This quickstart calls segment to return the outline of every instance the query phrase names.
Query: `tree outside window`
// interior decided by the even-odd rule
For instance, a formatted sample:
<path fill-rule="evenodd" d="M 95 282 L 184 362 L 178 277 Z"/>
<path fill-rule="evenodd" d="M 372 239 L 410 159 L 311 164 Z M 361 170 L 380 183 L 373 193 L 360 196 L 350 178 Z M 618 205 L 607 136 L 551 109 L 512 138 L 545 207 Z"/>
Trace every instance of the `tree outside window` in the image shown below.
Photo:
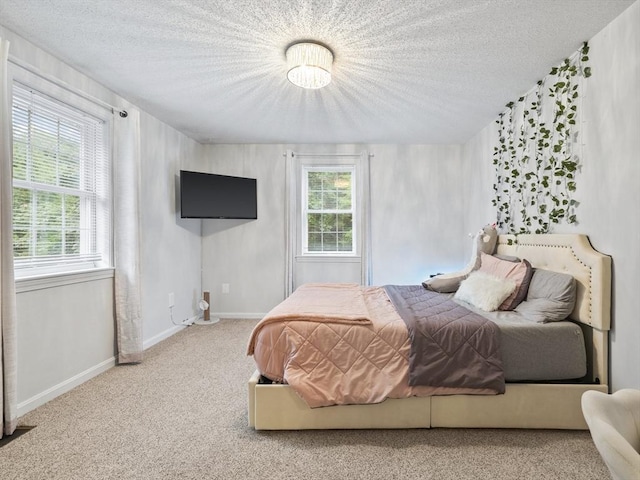
<path fill-rule="evenodd" d="M 342 254 L 355 253 L 354 230 L 355 206 L 355 173 L 352 167 L 310 167 L 305 170 L 303 190 L 306 192 L 304 204 L 305 253 L 314 254 Z"/>
<path fill-rule="evenodd" d="M 13 143 L 13 239 L 16 270 L 25 268 L 86 263 L 96 266 L 105 256 L 97 248 L 96 234 L 98 220 L 109 218 L 109 212 L 104 210 L 109 203 L 109 181 L 107 176 L 96 172 L 107 172 L 108 159 L 104 134 L 106 123 L 66 104 L 59 103 L 20 84 L 14 84 L 12 115 Z"/>

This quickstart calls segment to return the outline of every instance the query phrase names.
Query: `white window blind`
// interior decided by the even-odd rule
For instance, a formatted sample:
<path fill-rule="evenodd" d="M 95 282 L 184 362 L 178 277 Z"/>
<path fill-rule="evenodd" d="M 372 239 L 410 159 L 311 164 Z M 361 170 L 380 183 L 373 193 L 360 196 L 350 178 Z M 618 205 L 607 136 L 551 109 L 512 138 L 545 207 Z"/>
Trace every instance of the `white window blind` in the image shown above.
<path fill-rule="evenodd" d="M 303 253 L 308 254 L 355 254 L 355 230 L 356 208 L 355 167 L 324 166 L 326 167 L 304 167 L 302 176 L 303 180 Z"/>
<path fill-rule="evenodd" d="M 107 146 L 107 125 L 104 120 L 95 117 L 73 106 L 64 104 L 15 81 L 13 88 L 12 122 L 13 132 L 13 231 L 14 261 L 17 276 L 107 266 L 110 262 L 110 196 L 109 154 Z"/>

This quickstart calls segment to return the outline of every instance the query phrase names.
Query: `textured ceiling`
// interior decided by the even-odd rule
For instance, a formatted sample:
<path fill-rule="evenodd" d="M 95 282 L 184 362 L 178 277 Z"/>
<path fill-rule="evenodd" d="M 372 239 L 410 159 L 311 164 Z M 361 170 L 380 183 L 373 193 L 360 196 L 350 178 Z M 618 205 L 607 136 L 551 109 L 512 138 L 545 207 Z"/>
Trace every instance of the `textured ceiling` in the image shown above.
<path fill-rule="evenodd" d="M 463 143 L 498 116 L 504 104 L 530 89 L 549 69 L 571 54 L 630 5 L 633 0 L 274 0 L 0 0 L 0 23 L 98 81 L 185 134 L 203 143 Z M 323 89 L 309 92 L 287 82 L 285 48 L 293 41 L 313 39 L 330 46 L 335 56 L 332 83 Z"/>

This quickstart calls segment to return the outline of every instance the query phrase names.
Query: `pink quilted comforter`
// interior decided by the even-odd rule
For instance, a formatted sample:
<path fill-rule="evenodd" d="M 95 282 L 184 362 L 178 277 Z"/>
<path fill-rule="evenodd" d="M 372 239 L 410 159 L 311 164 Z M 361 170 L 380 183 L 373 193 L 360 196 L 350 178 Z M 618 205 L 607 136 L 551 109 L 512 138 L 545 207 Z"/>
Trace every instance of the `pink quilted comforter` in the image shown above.
<path fill-rule="evenodd" d="M 248 354 L 253 355 L 260 373 L 273 381 L 288 383 L 311 408 L 340 404 L 365 404 L 382 402 L 387 398 L 455 394 L 494 394 L 494 390 L 444 387 L 408 386 L 410 345 L 407 328 L 382 287 L 362 287 L 355 284 L 307 284 L 300 287 L 288 298 L 276 307 L 255 326 L 249 341 Z"/>

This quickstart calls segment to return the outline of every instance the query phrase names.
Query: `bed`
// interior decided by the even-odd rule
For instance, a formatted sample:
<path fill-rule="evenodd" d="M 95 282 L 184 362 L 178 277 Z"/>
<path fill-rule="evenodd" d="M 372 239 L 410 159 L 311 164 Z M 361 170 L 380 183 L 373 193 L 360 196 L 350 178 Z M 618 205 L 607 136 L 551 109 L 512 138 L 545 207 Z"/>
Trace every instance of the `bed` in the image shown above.
<path fill-rule="evenodd" d="M 581 394 L 588 389 L 608 392 L 607 363 L 610 316 L 611 258 L 593 249 L 585 235 L 561 235 L 500 235 L 496 249 L 497 254 L 527 259 L 534 268 L 571 275 L 577 286 L 575 305 L 570 315 L 569 330 L 553 332 L 549 338 L 563 348 L 551 348 L 562 352 L 569 339 L 579 337 L 584 356 L 584 376 L 564 382 L 561 378 L 577 376 L 580 366 L 558 373 L 558 379 L 544 378 L 551 374 L 546 370 L 539 374 L 545 381 L 528 378 L 531 374 L 526 364 L 518 365 L 519 350 L 526 347 L 515 343 L 502 342 L 509 347 L 502 354 L 507 356 L 504 387 L 501 391 L 466 390 L 407 386 L 405 379 L 393 384 L 383 398 L 372 396 L 364 403 L 352 398 L 338 398 L 333 406 L 330 399 L 311 408 L 289 384 L 267 382 L 259 369 L 249 379 L 248 417 L 250 426 L 258 430 L 294 429 L 420 428 L 441 427 L 587 429 L 580 407 Z M 359 319 L 345 300 L 345 316 L 357 332 Z M 547 332 L 563 328 L 561 323 L 551 325 Z M 556 364 L 564 364 L 561 358 Z"/>

